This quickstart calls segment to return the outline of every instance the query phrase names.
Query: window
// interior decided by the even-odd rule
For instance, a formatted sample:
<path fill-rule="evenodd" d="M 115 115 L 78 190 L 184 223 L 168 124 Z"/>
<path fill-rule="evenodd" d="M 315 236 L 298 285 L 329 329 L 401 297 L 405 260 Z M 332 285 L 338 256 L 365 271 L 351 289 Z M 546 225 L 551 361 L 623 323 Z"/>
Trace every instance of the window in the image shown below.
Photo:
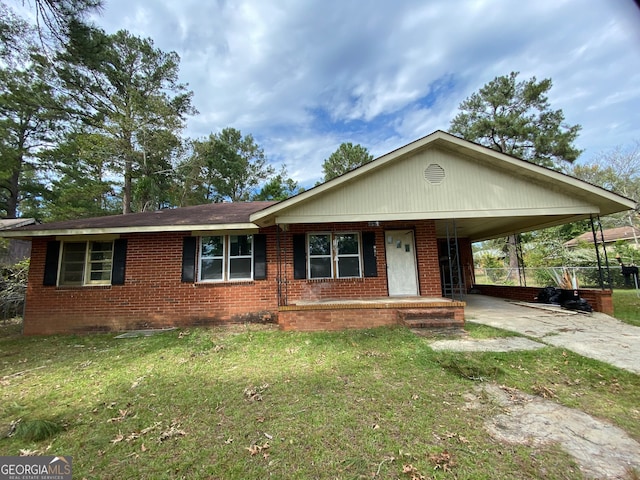
<path fill-rule="evenodd" d="M 310 234 L 308 238 L 309 252 L 309 274 L 310 278 L 330 278 L 333 276 L 331 248 L 331 234 Z"/>
<path fill-rule="evenodd" d="M 113 251 L 113 242 L 63 242 L 58 281 L 58 285 L 73 285 L 110 284 L 112 275 Z"/>
<path fill-rule="evenodd" d="M 229 260 L 228 277 L 230 280 L 243 279 L 252 279 L 252 267 L 253 263 L 252 258 L 252 235 L 231 235 L 229 238 L 230 251 L 229 252 Z"/>
<path fill-rule="evenodd" d="M 359 233 L 316 233 L 308 235 L 308 266 L 309 278 L 356 278 L 361 276 L 361 263 Z"/>
<path fill-rule="evenodd" d="M 224 236 L 211 236 L 209 237 L 202 237 L 201 242 L 200 280 L 223 280 L 224 262 Z"/>
<path fill-rule="evenodd" d="M 248 280 L 253 279 L 253 235 L 236 235 L 224 236 L 201 236 L 199 279 L 203 281 Z"/>
<path fill-rule="evenodd" d="M 352 233 L 347 234 L 339 234 L 335 235 L 336 253 L 338 269 L 338 278 L 353 277 L 360 277 L 360 259 L 358 234 Z"/>

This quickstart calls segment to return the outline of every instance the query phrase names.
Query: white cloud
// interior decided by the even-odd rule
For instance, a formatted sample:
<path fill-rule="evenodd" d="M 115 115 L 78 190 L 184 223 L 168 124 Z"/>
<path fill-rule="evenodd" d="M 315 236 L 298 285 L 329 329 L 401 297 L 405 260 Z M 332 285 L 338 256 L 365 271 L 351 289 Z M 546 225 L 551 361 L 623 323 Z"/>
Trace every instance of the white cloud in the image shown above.
<path fill-rule="evenodd" d="M 497 1 L 444 0 L 389 2 L 385 1 L 329 0 L 322 2 L 239 0 L 200 1 L 109 0 L 99 22 L 109 33 L 122 28 L 141 36 L 153 38 L 158 48 L 177 51 L 181 57 L 181 78 L 194 90 L 194 101 L 201 114 L 189 121 L 187 135 L 197 138 L 231 125 L 255 136 L 273 161 L 287 164 L 291 174 L 300 181 L 313 182 L 321 176 L 321 163 L 343 140 L 364 144 L 377 156 L 438 129 L 446 129 L 460 102 L 494 77 L 520 70 L 520 78 L 552 78 L 554 84 L 550 96 L 552 107 L 563 109 L 568 123 L 584 126 L 578 144 L 585 149 L 585 161 L 603 150 L 636 141 L 640 114 L 640 49 L 640 11 L 632 1 L 591 2 L 587 5 L 579 0 Z"/>

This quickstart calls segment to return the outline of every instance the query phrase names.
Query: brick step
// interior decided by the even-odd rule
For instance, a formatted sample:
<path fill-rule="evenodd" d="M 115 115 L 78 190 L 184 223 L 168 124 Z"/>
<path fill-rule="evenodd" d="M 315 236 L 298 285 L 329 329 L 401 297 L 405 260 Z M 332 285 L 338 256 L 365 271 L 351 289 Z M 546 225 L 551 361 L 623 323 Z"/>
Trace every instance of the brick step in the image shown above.
<path fill-rule="evenodd" d="M 457 327 L 461 327 L 464 323 L 460 321 L 453 318 L 430 318 L 428 319 L 421 319 L 403 320 L 402 323 L 406 326 L 411 329 L 424 328 L 434 328 Z"/>
<path fill-rule="evenodd" d="M 451 309 L 437 308 L 431 309 L 410 309 L 398 311 L 398 321 L 411 329 L 426 328 L 436 328 L 459 327 L 464 325 L 464 321 L 455 318 L 455 311 Z"/>
<path fill-rule="evenodd" d="M 455 318 L 455 313 L 453 310 L 445 309 L 435 309 L 415 310 L 411 310 L 400 310 L 398 313 L 401 318 L 408 321 L 416 319 L 424 319 L 426 320 L 438 318 Z"/>

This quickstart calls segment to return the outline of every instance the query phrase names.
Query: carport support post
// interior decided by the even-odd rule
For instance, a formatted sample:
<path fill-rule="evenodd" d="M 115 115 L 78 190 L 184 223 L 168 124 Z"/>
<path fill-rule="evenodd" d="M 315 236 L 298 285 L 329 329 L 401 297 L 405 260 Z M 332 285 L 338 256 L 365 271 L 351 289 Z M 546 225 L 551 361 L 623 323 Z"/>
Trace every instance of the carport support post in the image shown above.
<path fill-rule="evenodd" d="M 286 233 L 287 227 L 286 225 L 278 225 L 276 229 L 276 233 L 277 277 L 276 281 L 277 287 L 278 306 L 286 306 L 288 302 L 287 294 L 286 275 L 286 266 L 282 264 L 284 261 L 286 265 L 286 249 L 283 248 L 281 238 L 281 230 Z"/>
<path fill-rule="evenodd" d="M 593 215 L 590 215 L 590 220 L 597 260 L 600 286 L 603 291 L 605 288 L 605 281 L 602 268 L 602 262 L 600 254 L 599 243 L 603 244 L 602 245 L 605 263 L 607 275 L 607 285 L 609 289 L 612 289 L 612 284 L 611 277 L 604 236 L 599 216 L 597 218 L 597 222 L 600 233 L 600 241 L 598 238 L 596 231 L 596 224 Z"/>

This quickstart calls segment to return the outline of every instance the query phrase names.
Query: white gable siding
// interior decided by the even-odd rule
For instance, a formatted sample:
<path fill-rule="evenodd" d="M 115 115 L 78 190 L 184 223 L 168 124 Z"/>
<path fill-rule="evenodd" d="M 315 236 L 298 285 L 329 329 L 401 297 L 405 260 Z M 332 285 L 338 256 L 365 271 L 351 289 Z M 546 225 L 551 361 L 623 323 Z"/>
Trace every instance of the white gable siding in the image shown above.
<path fill-rule="evenodd" d="M 503 164 L 499 170 L 489 162 L 483 162 L 433 147 L 418 152 L 397 162 L 390 162 L 364 175 L 357 176 L 311 201 L 301 202 L 278 215 L 277 223 L 289 223 L 323 221 L 380 220 L 403 218 L 416 219 L 499 217 L 521 215 L 598 213 L 586 199 L 577 197 L 575 193 L 559 191 L 550 181 L 542 185 L 540 178 L 523 176 L 523 169 L 505 169 Z M 444 178 L 440 184 L 433 184 L 425 179 L 425 169 L 432 164 L 438 164 L 444 171 Z"/>

